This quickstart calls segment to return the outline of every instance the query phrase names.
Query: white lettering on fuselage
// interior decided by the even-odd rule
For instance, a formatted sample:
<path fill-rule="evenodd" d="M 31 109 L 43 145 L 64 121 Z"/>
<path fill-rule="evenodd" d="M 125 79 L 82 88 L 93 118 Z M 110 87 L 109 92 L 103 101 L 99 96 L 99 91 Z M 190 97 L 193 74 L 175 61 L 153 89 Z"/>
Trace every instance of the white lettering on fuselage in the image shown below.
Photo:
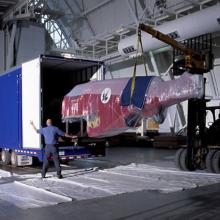
<path fill-rule="evenodd" d="M 78 102 L 72 102 L 71 108 L 72 112 L 77 112 L 78 110 Z"/>

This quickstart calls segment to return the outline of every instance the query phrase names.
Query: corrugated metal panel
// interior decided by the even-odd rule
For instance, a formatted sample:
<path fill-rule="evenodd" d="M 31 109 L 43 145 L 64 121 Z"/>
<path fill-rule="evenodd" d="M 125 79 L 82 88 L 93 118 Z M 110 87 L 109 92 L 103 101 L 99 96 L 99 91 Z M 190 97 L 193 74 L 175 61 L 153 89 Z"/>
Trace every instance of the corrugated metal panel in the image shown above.
<path fill-rule="evenodd" d="M 22 140 L 21 131 L 22 133 L 21 124 L 21 94 L 20 90 L 21 76 L 20 78 L 21 72 L 21 67 L 1 76 L 0 79 L 0 146 L 2 147 L 6 147 L 15 148 L 21 146 L 22 146 Z"/>

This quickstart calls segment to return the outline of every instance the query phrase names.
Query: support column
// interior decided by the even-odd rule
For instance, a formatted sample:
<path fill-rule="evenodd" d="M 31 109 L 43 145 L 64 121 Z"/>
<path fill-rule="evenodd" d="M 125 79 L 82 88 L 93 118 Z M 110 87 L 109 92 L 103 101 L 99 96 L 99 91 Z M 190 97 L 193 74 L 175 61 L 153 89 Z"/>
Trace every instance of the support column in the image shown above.
<path fill-rule="evenodd" d="M 9 29 L 8 31 L 8 44 L 6 49 L 7 53 L 6 58 L 6 69 L 7 69 L 11 68 L 14 64 L 14 60 L 15 56 L 14 51 L 14 46 L 16 33 L 17 27 L 17 23 L 16 20 L 13 24 L 11 32 L 11 35 Z"/>

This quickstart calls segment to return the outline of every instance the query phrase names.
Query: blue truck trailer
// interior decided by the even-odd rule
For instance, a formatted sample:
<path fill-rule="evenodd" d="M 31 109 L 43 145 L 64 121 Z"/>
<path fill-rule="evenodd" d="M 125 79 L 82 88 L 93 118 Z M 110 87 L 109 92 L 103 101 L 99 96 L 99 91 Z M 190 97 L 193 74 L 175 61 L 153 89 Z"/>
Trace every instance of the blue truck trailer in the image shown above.
<path fill-rule="evenodd" d="M 65 131 L 66 126 L 61 120 L 61 109 L 63 96 L 71 90 L 76 85 L 88 81 L 95 72 L 100 76 L 103 74 L 104 66 L 102 62 L 76 59 L 70 59 L 52 56 L 41 55 L 41 56 L 28 62 L 23 63 L 20 67 L 15 67 L 0 75 L 0 143 L 1 159 L 4 164 L 11 164 L 15 166 L 23 166 L 32 164 L 35 157 L 42 161 L 44 156 L 44 141 L 42 137 L 34 131 L 30 124 L 31 119 L 37 127 L 45 126 L 45 119 L 52 118 L 55 125 Z M 77 146 L 69 140 L 62 139 L 58 147 L 60 159 L 67 160 L 92 156 L 100 156 L 104 154 L 104 147 L 99 148 L 93 144 L 85 146 Z M 77 134 L 78 124 L 72 125 L 72 131 L 68 130 L 72 134 Z"/>

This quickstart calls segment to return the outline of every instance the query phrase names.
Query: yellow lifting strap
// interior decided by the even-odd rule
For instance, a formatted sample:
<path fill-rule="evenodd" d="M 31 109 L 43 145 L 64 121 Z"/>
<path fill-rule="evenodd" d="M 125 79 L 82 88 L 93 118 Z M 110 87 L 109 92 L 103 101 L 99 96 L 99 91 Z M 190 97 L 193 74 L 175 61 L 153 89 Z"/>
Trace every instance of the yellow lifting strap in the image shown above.
<path fill-rule="evenodd" d="M 136 55 L 134 67 L 132 80 L 131 87 L 130 101 L 130 103 L 134 92 L 135 87 L 136 71 L 137 62 L 138 58 L 139 45 L 140 43 L 141 49 L 143 62 L 145 70 L 146 77 L 147 75 L 147 71 L 146 64 L 144 58 L 143 51 L 143 47 L 141 35 L 141 31 L 142 30 L 138 29 L 137 45 Z"/>

